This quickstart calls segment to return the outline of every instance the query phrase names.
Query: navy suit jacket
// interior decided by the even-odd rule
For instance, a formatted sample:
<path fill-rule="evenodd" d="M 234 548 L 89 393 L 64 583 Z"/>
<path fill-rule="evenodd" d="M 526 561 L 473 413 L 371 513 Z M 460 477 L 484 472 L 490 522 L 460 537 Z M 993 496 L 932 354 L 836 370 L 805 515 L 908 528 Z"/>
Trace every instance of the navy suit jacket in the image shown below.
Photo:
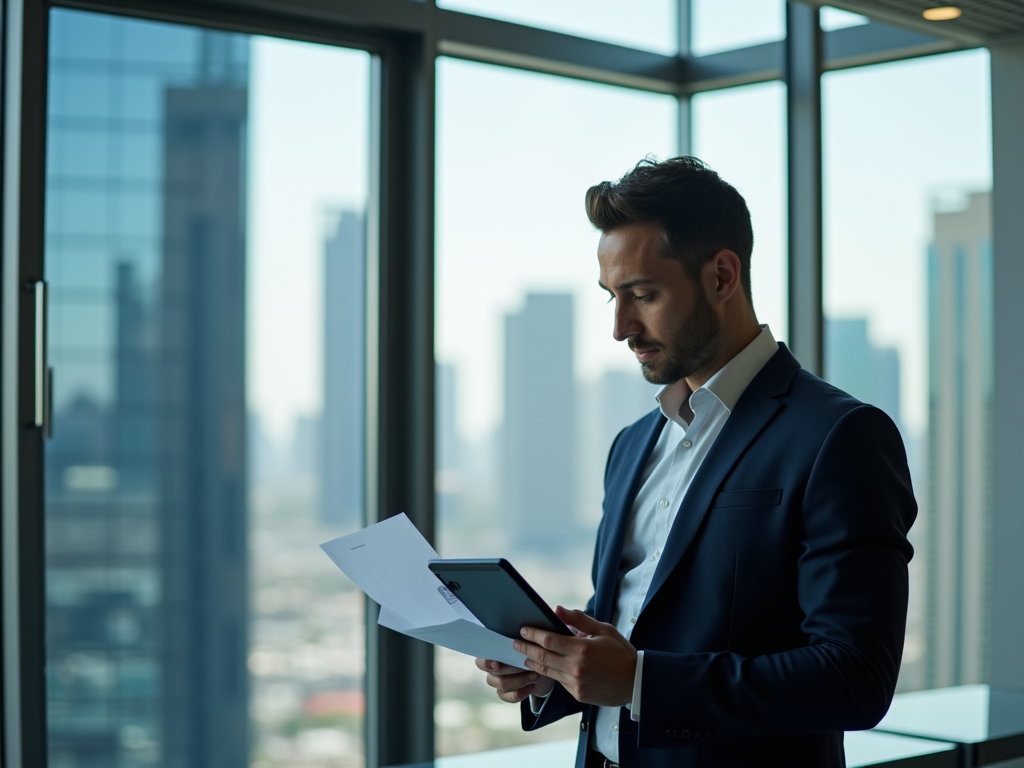
<path fill-rule="evenodd" d="M 622 708 L 619 729 L 620 764 L 624 768 L 802 766 L 844 766 L 843 731 L 872 728 L 887 711 L 896 685 L 904 638 L 908 595 L 909 529 L 917 513 L 904 448 L 898 429 L 886 415 L 804 371 L 783 344 L 745 390 L 685 494 L 630 642 L 645 653 L 639 723 Z M 657 409 L 621 432 L 611 449 L 606 470 L 604 512 L 597 536 L 593 573 L 595 592 L 586 611 L 602 622 L 611 622 L 622 572 L 622 547 L 640 477 L 666 420 Z M 578 703 L 558 684 L 538 717 L 523 702 L 523 727 L 531 730 L 570 714 L 583 712 L 576 768 L 582 768 L 596 708 Z"/>

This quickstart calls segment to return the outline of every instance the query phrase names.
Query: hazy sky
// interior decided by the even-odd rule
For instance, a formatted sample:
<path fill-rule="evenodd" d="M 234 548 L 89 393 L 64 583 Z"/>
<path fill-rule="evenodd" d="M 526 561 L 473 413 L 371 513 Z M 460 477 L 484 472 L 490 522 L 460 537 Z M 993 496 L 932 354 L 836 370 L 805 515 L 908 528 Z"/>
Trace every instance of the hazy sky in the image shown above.
<path fill-rule="evenodd" d="M 582 212 L 583 191 L 597 181 L 616 178 L 648 152 L 664 157 L 675 153 L 675 104 L 670 97 L 441 58 L 438 65 L 437 188 L 437 347 L 439 360 L 456 363 L 459 374 L 459 425 L 468 436 L 479 436 L 500 423 L 502 316 L 518 309 L 527 290 L 571 291 L 576 299 L 577 369 L 591 379 L 605 368 L 636 366 L 627 350 L 610 339 L 611 309 L 596 284 L 596 236 Z M 827 74 L 824 80 L 826 311 L 837 316 L 868 316 L 875 342 L 899 347 L 904 365 L 903 411 L 909 427 L 920 430 L 925 419 L 924 261 L 933 207 L 965 191 L 988 188 L 991 176 L 987 52 L 974 51 Z M 363 204 L 366 195 L 369 57 L 362 53 L 260 38 L 253 44 L 250 170 L 250 400 L 276 433 L 284 434 L 296 416 L 320 409 L 321 282 L 325 210 Z M 785 90 L 779 82 L 701 95 L 694 100 L 694 150 L 747 196 L 755 226 L 754 291 L 759 317 L 785 338 Z M 778 2 L 728 0 L 746 8 L 762 26 L 721 25 L 742 43 L 776 35 Z M 694 8 L 707 28 L 710 8 L 728 9 L 702 1 Z M 649 34 L 649 25 L 638 31 L 616 21 L 620 35 Z M 831 25 L 857 22 L 848 16 L 831 18 Z"/>
<path fill-rule="evenodd" d="M 826 74 L 823 83 L 825 243 L 825 312 L 833 316 L 867 316 L 875 343 L 898 347 L 903 367 L 902 407 L 904 423 L 917 433 L 927 424 L 926 256 L 934 210 L 962 204 L 965 192 L 991 189 L 991 169 L 989 59 L 987 51 L 971 51 Z"/>
<path fill-rule="evenodd" d="M 250 405 L 278 438 L 288 433 L 296 416 L 320 411 L 322 396 L 322 283 L 323 249 L 329 211 L 345 207 L 364 209 L 368 179 L 369 55 L 363 52 L 267 38 L 254 38 L 251 51 L 249 202 L 248 388 Z"/>

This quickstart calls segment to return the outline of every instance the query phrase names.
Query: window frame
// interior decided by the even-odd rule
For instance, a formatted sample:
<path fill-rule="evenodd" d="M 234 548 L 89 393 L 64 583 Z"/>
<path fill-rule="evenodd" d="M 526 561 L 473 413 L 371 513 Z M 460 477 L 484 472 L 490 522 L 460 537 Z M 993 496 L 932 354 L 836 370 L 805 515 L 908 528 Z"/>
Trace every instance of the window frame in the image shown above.
<path fill-rule="evenodd" d="M 37 372 L 35 284 L 44 278 L 43 248 L 48 20 L 54 6 L 361 49 L 372 53 L 371 176 L 368 217 L 367 348 L 367 524 L 404 510 L 429 541 L 434 539 L 434 389 L 435 61 L 440 55 L 674 95 L 679 102 L 679 152 L 689 151 L 689 99 L 694 93 L 771 80 L 787 82 L 789 162 L 790 344 L 809 370 L 822 372 L 821 120 L 820 75 L 826 71 L 964 49 L 974 46 L 873 23 L 826 33 L 819 30 L 817 6 L 787 2 L 787 39 L 699 57 L 689 55 L 689 0 L 677 0 L 679 55 L 668 56 L 539 28 L 438 8 L 433 0 L 181 0 L 14 0 L 3 4 L 0 113 L 3 135 L 3 256 L 0 429 L 2 536 L 3 664 L 0 668 L 0 749 L 8 766 L 47 765 L 45 645 L 43 434 L 35 422 Z M 376 605 L 367 599 L 366 756 L 368 768 L 429 761 L 434 757 L 433 647 L 377 627 Z M 416 387 L 400 384 L 411 377 Z"/>

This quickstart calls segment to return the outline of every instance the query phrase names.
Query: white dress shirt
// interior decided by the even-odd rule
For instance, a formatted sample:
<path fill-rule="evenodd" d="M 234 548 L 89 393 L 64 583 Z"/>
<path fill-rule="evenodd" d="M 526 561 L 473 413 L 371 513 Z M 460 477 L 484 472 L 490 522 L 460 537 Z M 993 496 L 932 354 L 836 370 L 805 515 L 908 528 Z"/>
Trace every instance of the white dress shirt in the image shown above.
<path fill-rule="evenodd" d="M 704 459 L 742 394 L 756 375 L 779 349 L 769 327 L 762 325 L 762 331 L 753 341 L 710 378 L 705 385 L 692 392 L 684 379 L 663 388 L 656 398 L 667 421 L 643 471 L 641 486 L 632 506 L 622 552 L 621 569 L 625 572 L 621 579 L 612 622 L 623 636 L 629 639 L 643 605 L 671 528 L 689 487 Z M 620 707 L 599 707 L 592 732 L 592 746 L 612 762 L 618 762 L 618 731 Z M 640 721 L 640 694 L 642 686 L 643 651 L 638 651 L 630 718 Z M 532 696 L 531 707 L 536 713 L 543 701 Z"/>

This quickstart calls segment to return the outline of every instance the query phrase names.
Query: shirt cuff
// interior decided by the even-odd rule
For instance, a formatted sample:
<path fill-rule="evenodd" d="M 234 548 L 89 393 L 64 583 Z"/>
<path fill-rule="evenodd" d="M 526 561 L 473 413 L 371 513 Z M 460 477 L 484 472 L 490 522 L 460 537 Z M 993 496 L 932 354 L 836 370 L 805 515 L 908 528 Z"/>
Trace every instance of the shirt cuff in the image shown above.
<path fill-rule="evenodd" d="M 640 713 L 641 691 L 642 675 L 644 651 L 641 650 L 637 652 L 636 669 L 634 680 L 631 706 L 630 709 L 632 721 L 640 721 Z"/>
<path fill-rule="evenodd" d="M 529 703 L 532 714 L 536 716 L 540 715 L 546 702 L 550 696 L 554 686 L 543 696 L 539 696 L 532 694 L 529 695 Z"/>

